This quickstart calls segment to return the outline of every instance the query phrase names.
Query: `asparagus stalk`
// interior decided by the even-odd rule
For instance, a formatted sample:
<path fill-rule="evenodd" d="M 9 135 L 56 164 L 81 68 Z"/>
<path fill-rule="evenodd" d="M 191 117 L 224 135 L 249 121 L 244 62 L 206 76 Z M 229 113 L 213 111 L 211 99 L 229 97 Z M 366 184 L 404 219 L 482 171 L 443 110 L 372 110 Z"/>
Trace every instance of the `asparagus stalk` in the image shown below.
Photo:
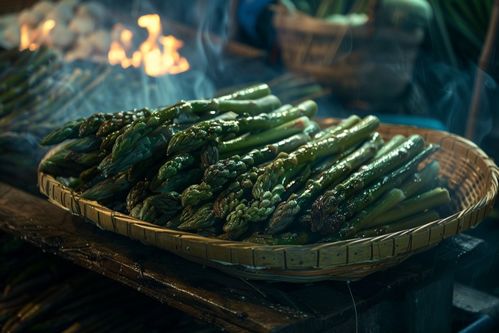
<path fill-rule="evenodd" d="M 204 121 L 176 134 L 172 139 L 168 147 L 168 154 L 170 155 L 181 152 L 190 152 L 198 149 L 210 143 L 216 143 L 231 135 L 235 135 L 248 132 L 252 132 L 274 128 L 287 122 L 302 116 L 311 116 L 316 113 L 317 105 L 311 101 L 307 101 L 290 110 L 277 113 L 263 114 L 251 117 L 246 117 L 230 121 L 218 120 Z"/>
<path fill-rule="evenodd" d="M 314 140 L 317 140 L 332 136 L 333 135 L 338 133 L 346 129 L 348 129 L 352 127 L 361 121 L 361 118 L 356 115 L 353 115 L 343 120 L 336 126 L 331 126 L 318 133 L 314 136 Z"/>
<path fill-rule="evenodd" d="M 344 235 L 344 237 L 351 236 L 358 230 L 377 226 L 379 224 L 374 221 L 383 220 L 382 215 L 391 209 L 402 201 L 430 188 L 435 185 L 435 180 L 437 179 L 439 170 L 439 164 L 437 161 L 433 161 L 422 170 L 414 175 L 398 188 L 394 188 L 382 196 L 378 201 L 359 213 L 350 224 L 356 226 Z"/>
<path fill-rule="evenodd" d="M 254 149 L 244 156 L 236 155 L 218 162 L 208 167 L 205 171 L 202 183 L 190 186 L 182 194 L 182 206 L 188 206 L 190 205 L 195 206 L 210 199 L 216 194 L 220 192 L 228 183 L 254 166 L 269 161 L 282 152 L 290 152 L 311 139 L 307 134 L 297 134 L 295 135 L 259 149 Z"/>
<path fill-rule="evenodd" d="M 363 229 L 370 226 L 377 226 L 372 224 L 372 222 L 376 217 L 380 216 L 394 207 L 399 203 L 403 201 L 406 197 L 403 191 L 397 188 L 394 188 L 386 193 L 377 201 L 370 207 L 365 210 L 361 211 L 353 220 L 353 222 L 347 223 L 356 226 L 355 228 L 351 228 L 346 231 L 340 233 L 343 237 L 347 237 L 351 236 L 355 234 L 357 230 Z"/>
<path fill-rule="evenodd" d="M 258 84 L 253 86 L 247 87 L 232 93 L 222 96 L 214 98 L 221 101 L 224 100 L 250 100 L 260 98 L 271 94 L 270 87 L 266 84 Z"/>
<path fill-rule="evenodd" d="M 299 134 L 259 149 L 255 149 L 244 156 L 235 155 L 230 158 L 221 161 L 217 164 L 211 166 L 205 171 L 205 175 L 203 179 L 204 183 L 200 188 L 193 188 L 193 200 L 200 191 L 217 190 L 222 188 L 228 182 L 246 171 L 253 166 L 269 161 L 277 156 L 282 152 L 289 152 L 294 150 L 310 140 L 309 136 L 304 134 Z M 338 125 L 321 132 L 314 138 L 329 136 L 351 127 L 361 119 L 356 116 L 352 116 L 343 121 Z M 189 192 L 184 193 L 188 201 Z M 195 201 L 190 204 L 195 204 Z"/>
<path fill-rule="evenodd" d="M 110 159 L 106 159 L 98 166 L 105 176 L 113 175 L 125 170 L 138 163 L 154 156 L 154 154 L 167 148 L 168 143 L 176 131 L 180 130 L 179 126 L 173 125 L 171 126 L 161 126 L 155 130 L 139 140 L 129 154 L 116 156 L 114 149 L 118 143 L 119 137 L 118 138 L 115 145 Z"/>
<path fill-rule="evenodd" d="M 143 108 L 143 109 L 124 112 L 117 113 L 113 115 L 111 119 L 105 120 L 101 123 L 96 133 L 97 137 L 105 137 L 110 134 L 139 119 L 144 119 L 147 117 L 151 116 L 152 112 L 147 108 Z M 81 128 L 80 131 L 81 134 Z"/>
<path fill-rule="evenodd" d="M 284 202 L 279 205 L 273 215 L 266 231 L 269 234 L 275 234 L 281 232 L 290 226 L 296 219 L 299 214 L 309 207 L 321 192 L 333 184 L 346 178 L 354 170 L 373 157 L 382 144 L 382 141 L 379 135 L 374 135 L 374 137 L 357 150 L 352 153 L 343 159 L 334 164 L 328 169 L 316 177 L 311 179 L 307 184 L 303 190 L 293 194 Z"/>
<path fill-rule="evenodd" d="M 189 128 L 178 133 L 173 136 L 169 143 L 167 153 L 171 155 L 184 152 L 187 153 L 201 148 L 201 147 L 210 143 L 217 143 L 217 141 L 232 134 L 233 135 L 237 134 L 240 131 L 237 120 L 208 120 L 196 124 Z"/>
<path fill-rule="evenodd" d="M 448 191 L 444 188 L 438 187 L 409 199 L 405 200 L 389 211 L 384 214 L 377 217 L 369 226 L 376 226 L 382 224 L 392 223 L 395 221 L 403 219 L 409 216 L 425 210 L 434 208 L 451 203 L 450 196 Z"/>
<path fill-rule="evenodd" d="M 205 182 L 200 182 L 202 183 L 192 185 L 188 187 L 182 192 L 181 199 L 182 205 L 183 207 L 192 206 L 196 206 L 209 200 L 213 198 L 215 192 L 213 187 Z"/>
<path fill-rule="evenodd" d="M 76 120 L 68 122 L 64 126 L 60 128 L 55 130 L 47 135 L 47 136 L 41 140 L 41 145 L 52 145 L 60 143 L 68 139 L 74 138 L 78 138 L 79 129 L 80 125 L 84 122 L 85 119 L 81 118 Z"/>
<path fill-rule="evenodd" d="M 421 226 L 432 221 L 439 219 L 440 217 L 437 211 L 433 210 L 428 211 L 419 213 L 414 215 L 392 223 L 364 230 L 359 232 L 356 236 L 361 237 L 372 237 L 376 236 L 395 232 L 405 230 L 416 227 Z"/>
<path fill-rule="evenodd" d="M 208 203 L 203 205 L 196 209 L 189 207 L 184 208 L 188 213 L 182 214 L 180 219 L 181 223 L 177 228 L 181 230 L 188 231 L 195 231 L 211 227 L 220 221 L 215 218 L 213 211 L 212 204 Z"/>
<path fill-rule="evenodd" d="M 226 218 L 228 214 L 244 200 L 250 196 L 252 187 L 257 178 L 262 172 L 261 168 L 254 167 L 247 172 L 242 174 L 223 191 L 220 194 L 214 202 L 213 209 L 216 216 L 222 219 Z"/>
<path fill-rule="evenodd" d="M 310 136 L 306 134 L 298 134 L 278 140 L 276 143 L 267 145 L 261 148 L 254 149 L 245 155 L 241 156 L 235 155 L 229 158 L 222 160 L 206 169 L 203 178 L 204 182 L 214 187 L 220 188 L 239 175 L 243 173 L 252 167 L 268 161 L 277 156 L 283 152 L 289 152 L 304 144 L 310 140 Z"/>
<path fill-rule="evenodd" d="M 424 169 L 419 172 L 415 174 L 403 184 L 400 188 L 403 191 L 406 198 L 410 198 L 415 195 L 427 190 L 435 186 L 438 176 L 440 168 L 438 161 L 433 161 L 424 168 Z"/>
<path fill-rule="evenodd" d="M 262 113 L 267 113 L 280 107 L 281 103 L 277 97 L 273 95 L 269 95 L 253 100 L 242 100 L 220 99 L 214 99 L 214 107 L 217 111 L 222 112 L 226 112 L 230 111 L 239 114 L 245 114 L 256 115 Z"/>
<path fill-rule="evenodd" d="M 269 191 L 277 185 L 282 184 L 286 176 L 288 170 L 310 163 L 325 156 L 341 152 L 369 137 L 379 124 L 379 120 L 376 117 L 368 116 L 359 123 L 350 128 L 326 138 L 315 140 L 301 147 L 287 156 L 275 160 L 264 168 L 262 175 L 259 176 L 253 188 L 252 193 L 254 198 L 261 198 L 266 191 Z"/>
<path fill-rule="evenodd" d="M 321 229 L 326 222 L 335 211 L 337 206 L 371 183 L 409 160 L 421 151 L 424 146 L 424 141 L 422 137 L 414 135 L 396 149 L 376 160 L 368 164 L 363 166 L 360 170 L 353 174 L 347 179 L 322 195 L 314 202 L 313 208 L 314 224 L 317 230 Z"/>
<path fill-rule="evenodd" d="M 100 139 L 92 136 L 76 139 L 68 144 L 66 148 L 74 152 L 81 153 L 87 153 L 95 150 L 99 148 L 101 141 Z"/>
<path fill-rule="evenodd" d="M 111 114 L 97 113 L 85 119 L 85 121 L 80 125 L 79 132 L 79 137 L 85 137 L 91 135 L 95 135 L 99 128 L 105 121 L 109 121 L 118 116 L 118 114 Z"/>
<path fill-rule="evenodd" d="M 103 139 L 101 144 L 99 149 L 111 152 L 116 141 L 118 137 L 124 133 L 130 126 L 131 125 L 125 125 L 124 127 L 109 134 Z M 109 157 L 112 158 L 112 155 Z"/>
<path fill-rule="evenodd" d="M 250 202 L 242 202 L 238 205 L 227 215 L 226 222 L 223 227 L 224 232 L 230 235 L 231 239 L 238 239 L 247 232 L 251 224 L 262 221 L 272 214 L 276 205 L 283 200 L 283 196 L 285 193 L 285 187 L 282 185 L 276 185 L 272 191 L 266 191 L 261 200 L 254 200 Z"/>
<path fill-rule="evenodd" d="M 81 194 L 81 197 L 87 199 L 97 201 L 101 201 L 112 198 L 130 189 L 133 184 L 129 181 L 126 173 L 122 173 L 114 177 L 106 179 L 98 183 Z"/>
<path fill-rule="evenodd" d="M 151 222 L 155 224 L 162 225 L 166 224 L 167 220 L 168 219 L 174 216 L 179 212 L 181 208 L 180 203 L 180 194 L 176 192 L 167 192 L 148 197 L 144 200 L 139 213 L 138 218 L 145 221 Z"/>
<path fill-rule="evenodd" d="M 355 220 L 350 220 L 349 223 L 343 223 L 367 207 L 389 190 L 394 188 L 398 188 L 409 175 L 414 173 L 421 162 L 438 149 L 438 146 L 430 145 L 404 165 L 396 170 L 390 173 L 371 186 L 367 188 L 358 195 L 343 203 L 332 213 L 326 219 L 326 225 L 317 224 L 323 228 L 316 228 L 324 233 L 328 233 L 333 232 L 341 228 L 340 234 L 349 234 L 353 231 L 359 230 Z"/>
<path fill-rule="evenodd" d="M 141 202 L 143 202 L 150 193 L 149 190 L 149 183 L 150 182 L 142 180 L 144 181 L 138 181 L 131 189 L 126 198 L 126 207 L 129 213 L 130 212 L 131 212 L 133 208 L 139 204 Z"/>
<path fill-rule="evenodd" d="M 202 170 L 198 168 L 188 170 L 179 172 L 176 176 L 168 179 L 163 182 L 163 183 L 156 187 L 153 186 L 151 189 L 155 192 L 162 192 L 162 193 L 175 191 L 180 193 L 187 187 L 195 183 L 199 182 L 202 176 Z"/>
<path fill-rule="evenodd" d="M 155 180 L 161 182 L 167 179 L 175 176 L 181 171 L 193 166 L 196 161 L 195 157 L 191 154 L 187 153 L 180 153 L 169 160 L 163 164 L 160 168 L 158 172 Z"/>
<path fill-rule="evenodd" d="M 242 99 L 248 97 L 259 96 L 267 93 L 268 87 L 261 85 L 256 87 L 248 88 L 227 96 L 223 96 L 217 99 L 204 101 L 181 102 L 161 109 L 155 112 L 151 116 L 133 122 L 130 127 L 121 135 L 113 149 L 113 157 L 116 158 L 123 155 L 129 154 L 140 140 L 142 138 L 153 131 L 158 127 L 182 115 L 193 113 L 205 113 L 213 110 L 221 103 L 230 103 L 229 96 L 235 96 Z M 246 106 L 250 108 L 254 105 L 250 104 Z M 215 124 L 215 126 L 223 126 L 223 124 Z M 224 122 L 221 120 L 215 120 L 215 122 Z M 230 122 L 225 126 L 230 128 Z M 214 131 L 217 132 L 219 128 Z"/>
<path fill-rule="evenodd" d="M 237 151 L 243 151 L 246 149 L 256 147 L 290 137 L 292 135 L 303 132 L 308 129 L 312 129 L 313 123 L 307 116 L 303 116 L 271 129 L 258 133 L 247 136 L 243 136 L 227 141 L 221 142 L 218 146 L 218 151 L 222 154 Z"/>
<path fill-rule="evenodd" d="M 396 135 L 390 139 L 378 152 L 375 156 L 375 160 L 381 157 L 390 152 L 402 144 L 406 139 L 403 135 Z"/>

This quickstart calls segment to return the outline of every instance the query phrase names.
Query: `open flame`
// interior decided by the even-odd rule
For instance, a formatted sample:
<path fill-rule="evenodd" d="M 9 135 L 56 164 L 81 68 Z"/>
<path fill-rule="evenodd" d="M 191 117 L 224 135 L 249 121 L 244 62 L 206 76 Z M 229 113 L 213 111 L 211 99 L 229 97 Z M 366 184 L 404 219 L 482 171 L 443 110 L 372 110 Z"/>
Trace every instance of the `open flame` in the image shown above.
<path fill-rule="evenodd" d="M 133 67 L 137 68 L 143 66 L 145 73 L 150 76 L 159 76 L 167 74 L 177 74 L 186 71 L 190 68 L 189 62 L 178 53 L 179 49 L 183 46 L 183 42 L 173 36 L 162 36 L 162 29 L 161 20 L 158 14 L 150 14 L 139 17 L 137 22 L 139 26 L 146 29 L 148 33 L 146 40 L 142 42 L 137 50 L 133 52 L 130 58 L 127 54 L 132 47 L 133 32 L 123 27 L 119 35 L 119 40 L 112 41 L 108 54 L 108 60 L 110 64 L 116 65 L 120 65 L 124 68 Z"/>
<path fill-rule="evenodd" d="M 39 27 L 35 29 L 31 29 L 27 24 L 22 24 L 20 30 L 20 50 L 29 49 L 33 51 L 39 48 L 39 46 L 45 43 L 52 29 L 55 27 L 56 23 L 53 19 L 48 19 L 42 23 Z"/>

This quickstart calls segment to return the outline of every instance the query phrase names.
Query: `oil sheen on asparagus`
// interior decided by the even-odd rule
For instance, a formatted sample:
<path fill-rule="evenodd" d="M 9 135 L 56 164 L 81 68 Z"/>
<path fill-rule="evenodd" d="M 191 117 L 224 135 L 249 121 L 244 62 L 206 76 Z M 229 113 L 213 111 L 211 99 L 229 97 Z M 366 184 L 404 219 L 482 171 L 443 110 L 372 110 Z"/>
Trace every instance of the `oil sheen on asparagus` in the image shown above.
<path fill-rule="evenodd" d="M 109 114 L 97 114 L 68 123 L 43 138 L 42 145 L 58 145 L 40 165 L 40 170 L 51 175 L 86 199 L 96 201 L 112 209 L 154 224 L 213 237 L 274 245 L 303 244 L 373 236 L 418 226 L 448 213 L 450 198 L 445 181 L 439 177 L 439 163 L 431 158 L 440 147 L 425 142 L 419 134 L 408 137 L 397 135 L 385 142 L 377 131 L 379 120 L 373 116 L 352 116 L 326 128 L 321 128 L 313 119 L 319 106 L 310 99 L 297 105 L 283 105 L 266 84 L 257 84 L 227 95 L 204 100 L 180 101 L 174 105 Z"/>

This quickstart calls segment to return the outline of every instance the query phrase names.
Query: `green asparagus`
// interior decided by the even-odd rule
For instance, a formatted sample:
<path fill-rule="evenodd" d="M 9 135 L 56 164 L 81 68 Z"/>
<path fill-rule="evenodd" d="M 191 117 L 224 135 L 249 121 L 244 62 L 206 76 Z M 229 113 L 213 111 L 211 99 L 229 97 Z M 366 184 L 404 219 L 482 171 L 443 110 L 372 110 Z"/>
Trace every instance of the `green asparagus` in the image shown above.
<path fill-rule="evenodd" d="M 271 163 L 264 167 L 262 175 L 259 176 L 253 188 L 252 193 L 254 198 L 261 198 L 264 193 L 269 191 L 277 185 L 282 183 L 286 176 L 292 169 L 312 162 L 325 156 L 341 152 L 369 137 L 379 124 L 379 120 L 376 117 L 368 116 L 359 123 L 350 128 L 328 137 L 313 141 L 301 147 L 287 156 L 275 160 Z"/>
<path fill-rule="evenodd" d="M 383 143 L 377 134 L 376 136 L 350 155 L 334 164 L 330 168 L 308 182 L 304 189 L 296 193 L 293 193 L 288 200 L 280 204 L 273 215 L 266 232 L 270 234 L 275 234 L 283 231 L 289 226 L 304 209 L 308 208 L 321 192 L 333 184 L 343 180 L 354 170 L 373 157 Z"/>
<path fill-rule="evenodd" d="M 343 223 L 367 207 L 389 190 L 393 188 L 398 188 L 410 175 L 416 171 L 419 164 L 430 155 L 434 153 L 439 147 L 435 145 L 429 145 L 407 163 L 394 171 L 386 175 L 372 186 L 368 187 L 358 195 L 343 203 L 325 219 L 326 225 L 316 224 L 324 227 L 315 229 L 325 233 L 329 233 L 334 232 L 340 228 L 340 234 L 351 233 L 351 230 L 358 230 L 358 226 L 355 224 L 356 220 L 350 220 L 347 224 Z M 313 211 L 314 215 L 317 212 Z"/>
<path fill-rule="evenodd" d="M 320 230 L 326 224 L 330 224 L 324 221 L 329 220 L 337 208 L 337 206 L 364 188 L 377 179 L 398 167 L 412 158 L 422 150 L 424 146 L 424 141 L 422 137 L 415 135 L 410 138 L 394 150 L 374 161 L 364 166 L 358 171 L 332 189 L 327 191 L 316 200 L 313 205 L 313 213 L 315 230 Z"/>

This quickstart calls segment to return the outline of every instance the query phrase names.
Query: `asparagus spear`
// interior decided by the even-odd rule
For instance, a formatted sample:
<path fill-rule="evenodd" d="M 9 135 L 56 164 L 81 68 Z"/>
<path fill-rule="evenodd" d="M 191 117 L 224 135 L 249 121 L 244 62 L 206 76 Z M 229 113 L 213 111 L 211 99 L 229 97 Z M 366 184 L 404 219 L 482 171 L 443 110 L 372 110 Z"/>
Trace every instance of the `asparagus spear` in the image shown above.
<path fill-rule="evenodd" d="M 237 151 L 243 151 L 246 149 L 256 147 L 290 137 L 292 135 L 307 131 L 314 131 L 317 125 L 306 116 L 302 116 L 271 129 L 247 136 L 243 136 L 227 141 L 221 142 L 218 146 L 218 151 L 222 154 Z"/>
<path fill-rule="evenodd" d="M 41 140 L 41 145 L 52 145 L 60 143 L 65 140 L 78 137 L 79 129 L 80 125 L 84 122 L 85 118 L 81 118 L 76 120 L 68 122 L 64 126 L 60 128 L 55 130 L 47 135 L 47 136 Z"/>
<path fill-rule="evenodd" d="M 250 100 L 242 100 L 220 99 L 213 99 L 213 105 L 214 109 L 220 112 L 226 112 L 230 111 L 239 114 L 245 114 L 256 115 L 262 113 L 267 113 L 280 107 L 281 103 L 277 97 L 273 95 L 268 95 L 258 99 Z"/>
<path fill-rule="evenodd" d="M 331 166 L 330 168 L 308 182 L 304 189 L 297 193 L 293 193 L 287 200 L 279 205 L 274 213 L 267 229 L 265 233 L 272 234 L 278 233 L 289 227 L 295 220 L 297 215 L 310 206 L 317 196 L 326 188 L 337 182 L 346 178 L 354 170 L 373 157 L 382 144 L 382 139 L 376 134 L 373 138 L 351 154 Z"/>
<path fill-rule="evenodd" d="M 399 187 L 402 183 L 410 174 L 414 173 L 421 162 L 438 149 L 438 146 L 430 145 L 404 165 L 385 176 L 373 185 L 367 188 L 358 195 L 349 200 L 342 203 L 336 210 L 325 218 L 326 225 L 317 223 L 321 228 L 316 229 L 324 233 L 333 232 L 341 228 L 340 234 L 351 233 L 352 229 L 357 230 L 358 226 L 355 224 L 356 220 L 350 220 L 349 223 L 344 224 L 345 221 L 366 208 L 390 189 Z M 314 209 L 313 213 L 315 218 L 316 211 Z M 314 218 L 314 227 L 316 222 Z M 315 205 L 313 208 L 316 209 Z"/>
<path fill-rule="evenodd" d="M 372 204 L 372 206 L 362 211 L 354 218 L 352 222 L 346 224 L 349 225 L 356 226 L 353 228 L 351 227 L 347 229 L 343 228 L 344 232 L 340 231 L 340 235 L 345 238 L 351 236 L 355 234 L 357 230 L 363 229 L 371 225 L 373 219 L 383 214 L 387 211 L 391 209 L 406 198 L 406 197 L 403 191 L 397 188 L 394 188 L 386 193 L 377 201 Z"/>
<path fill-rule="evenodd" d="M 142 220 L 154 223 L 160 225 L 164 225 L 168 219 L 174 216 L 179 212 L 181 208 L 180 203 L 180 194 L 176 192 L 167 192 L 148 197 L 144 200 L 139 213 L 138 218 Z"/>
<path fill-rule="evenodd" d="M 301 147 L 286 157 L 278 158 L 264 168 L 263 174 L 259 176 L 253 188 L 252 193 L 254 198 L 261 198 L 264 193 L 272 189 L 277 185 L 282 183 L 285 178 L 287 173 L 294 168 L 310 163 L 325 156 L 341 152 L 369 137 L 379 124 L 379 120 L 375 117 L 369 116 L 351 128 L 328 137 L 311 142 Z"/>
<path fill-rule="evenodd" d="M 80 125 L 79 132 L 79 136 L 81 137 L 85 137 L 91 135 L 95 135 L 102 123 L 106 121 L 112 120 L 113 118 L 117 117 L 118 114 L 111 114 L 97 113 L 85 119 L 85 121 Z"/>
<path fill-rule="evenodd" d="M 324 138 L 329 137 L 342 131 L 346 129 L 348 129 L 352 127 L 361 121 L 361 118 L 356 115 L 353 115 L 343 120 L 336 126 L 331 126 L 316 134 L 313 138 L 315 140 L 323 139 Z"/>
<path fill-rule="evenodd" d="M 175 176 L 166 180 L 158 186 L 156 187 L 153 186 L 151 189 L 155 192 L 173 192 L 171 191 L 181 192 L 187 187 L 195 183 L 199 182 L 202 176 L 202 170 L 198 168 L 188 170 L 180 172 Z"/>
<path fill-rule="evenodd" d="M 100 147 L 101 141 L 100 139 L 92 136 L 76 139 L 68 144 L 66 148 L 74 152 L 81 153 L 85 153 L 93 151 Z"/>
<path fill-rule="evenodd" d="M 232 239 L 237 239 L 246 233 L 248 229 L 255 227 L 257 222 L 265 221 L 274 211 L 277 205 L 288 198 L 290 194 L 303 187 L 311 175 L 312 166 L 306 165 L 290 170 L 285 179 L 283 185 L 278 185 L 270 191 L 265 192 L 262 199 L 255 199 L 249 202 L 244 201 L 234 208 L 231 213 L 227 216 L 223 229 Z"/>
<path fill-rule="evenodd" d="M 395 135 L 382 147 L 381 148 L 375 156 L 375 160 L 383 156 L 396 148 L 402 144 L 406 139 L 403 135 Z"/>
<path fill-rule="evenodd" d="M 437 180 L 440 168 L 438 161 L 431 161 L 424 169 L 419 172 L 415 174 L 403 184 L 400 188 L 403 191 L 406 198 L 409 198 L 424 191 L 428 190 L 435 185 Z"/>
<path fill-rule="evenodd" d="M 372 237 L 404 230 L 424 225 L 425 224 L 436 220 L 440 217 L 437 211 L 433 210 L 428 210 L 430 211 L 419 213 L 414 215 L 398 221 L 388 224 L 364 230 L 356 234 L 357 237 Z"/>
<path fill-rule="evenodd" d="M 368 226 L 378 226 L 376 225 L 391 223 L 395 221 L 403 219 L 409 216 L 425 210 L 451 203 L 449 192 L 446 189 L 439 187 L 431 190 L 403 201 L 391 210 L 376 218 Z"/>
<path fill-rule="evenodd" d="M 309 140 L 309 136 L 304 134 L 301 134 L 282 140 L 278 143 L 254 150 L 242 157 L 235 155 L 232 157 L 221 161 L 207 168 L 205 171 L 202 183 L 193 185 L 187 188 L 182 194 L 182 206 L 194 205 L 194 206 L 207 201 L 222 190 L 228 183 L 244 173 L 254 166 L 270 160 L 276 156 L 281 152 L 290 151 Z"/>
<path fill-rule="evenodd" d="M 91 200 L 100 201 L 112 198 L 130 189 L 132 185 L 128 178 L 126 173 L 122 173 L 110 178 L 106 179 L 98 183 L 81 194 L 81 197 L 87 199 Z"/>
<path fill-rule="evenodd" d="M 287 111 L 277 113 L 263 114 L 256 116 L 240 118 L 232 121 L 216 120 L 207 121 L 199 123 L 185 130 L 180 132 L 173 137 L 168 147 L 168 155 L 180 152 L 189 152 L 198 149 L 211 142 L 217 142 L 224 139 L 228 136 L 268 129 L 276 127 L 294 119 L 304 116 L 311 116 L 316 113 L 317 105 L 311 101 L 307 101 Z"/>
<path fill-rule="evenodd" d="M 216 144 L 208 144 L 200 153 L 199 155 L 201 168 L 205 169 L 206 168 L 218 162 L 220 158 L 220 155 L 218 147 Z"/>
<path fill-rule="evenodd" d="M 130 153 L 138 142 L 145 136 L 153 131 L 158 127 L 166 123 L 171 121 L 181 115 L 193 113 L 205 113 L 213 110 L 221 103 L 230 103 L 229 96 L 235 96 L 238 98 L 252 97 L 256 95 L 262 95 L 267 93 L 268 87 L 263 86 L 248 88 L 227 96 L 223 96 L 218 99 L 203 101 L 180 102 L 171 106 L 165 107 L 155 112 L 151 116 L 133 122 L 129 128 L 116 140 L 116 144 L 113 148 L 113 159 Z M 249 104 L 249 108 L 253 105 Z M 231 124 L 226 125 L 230 127 Z"/>
<path fill-rule="evenodd" d="M 250 100 L 259 98 L 267 96 L 271 93 L 270 88 L 267 84 L 258 84 L 253 86 L 247 87 L 229 94 L 214 98 L 217 100 Z"/>
<path fill-rule="evenodd" d="M 214 215 L 211 202 L 203 205 L 196 209 L 189 207 L 183 208 L 187 212 L 182 214 L 180 219 L 181 223 L 177 228 L 181 230 L 188 231 L 194 231 L 207 228 L 213 226 L 221 220 L 216 219 Z"/>
<path fill-rule="evenodd" d="M 167 126 L 163 125 L 141 138 L 136 144 L 129 154 L 123 155 L 115 155 L 116 144 L 118 144 L 119 136 L 115 145 L 110 159 L 106 159 L 98 166 L 105 176 L 109 176 L 125 170 L 135 164 L 151 157 L 156 153 L 166 148 L 170 140 L 176 131 L 180 131 L 181 127 L 175 125 Z"/>
<path fill-rule="evenodd" d="M 131 212 L 133 208 L 139 204 L 141 202 L 143 202 L 150 193 L 149 190 L 149 182 L 144 180 L 142 181 L 138 181 L 131 189 L 126 198 L 126 207 L 129 213 L 130 212 Z"/>
<path fill-rule="evenodd" d="M 385 194 L 380 199 L 365 210 L 361 211 L 348 225 L 356 226 L 348 231 L 345 231 L 343 237 L 351 236 L 358 230 L 376 226 L 379 224 L 375 222 L 379 216 L 381 221 L 383 214 L 391 209 L 402 201 L 430 188 L 435 185 L 435 180 L 437 179 L 439 170 L 439 164 L 437 161 L 433 161 L 422 170 L 414 175 L 398 188 L 394 188 Z"/>
<path fill-rule="evenodd" d="M 120 129 L 138 119 L 144 119 L 147 117 L 151 116 L 152 112 L 147 108 L 143 108 L 143 109 L 124 112 L 120 112 L 112 115 L 114 116 L 111 119 L 105 120 L 101 123 L 96 133 L 97 137 L 105 137 L 110 134 Z"/>
<path fill-rule="evenodd" d="M 187 153 L 182 153 L 173 157 L 162 165 L 157 173 L 156 180 L 161 182 L 169 178 L 176 176 L 180 171 L 188 168 L 194 165 L 196 161 L 195 157 L 191 154 Z"/>
<path fill-rule="evenodd" d="M 118 137 L 124 133 L 130 126 L 131 125 L 125 125 L 124 127 L 109 134 L 103 139 L 99 149 L 111 152 L 116 141 Z M 112 158 L 112 156 L 109 157 Z"/>
<path fill-rule="evenodd" d="M 285 187 L 282 185 L 277 185 L 270 191 L 265 192 L 261 200 L 255 200 L 248 202 L 244 201 L 238 205 L 227 215 L 226 222 L 223 227 L 224 232 L 230 235 L 231 239 L 238 239 L 247 232 L 251 224 L 262 221 L 272 214 L 276 205 L 283 200 L 283 196 L 286 191 Z"/>
<path fill-rule="evenodd" d="M 241 175 L 222 192 L 217 198 L 214 203 L 214 212 L 217 217 L 225 219 L 229 213 L 241 204 L 243 204 L 242 209 L 246 203 L 247 205 L 247 201 L 251 196 L 251 191 L 259 176 L 265 172 L 265 168 L 256 168 L 256 167 Z M 355 117 L 350 117 L 337 126 L 332 129 L 331 128 L 327 129 L 328 135 L 323 137 L 323 139 L 327 139 L 334 134 L 339 133 L 346 128 L 357 123 Z"/>
<path fill-rule="evenodd" d="M 220 218 L 225 219 L 230 212 L 241 203 L 241 201 L 250 196 L 253 185 L 262 170 L 261 168 L 253 167 L 251 170 L 238 176 L 224 191 L 222 191 L 215 201 L 213 207 L 215 215 Z"/>
<path fill-rule="evenodd" d="M 363 166 L 360 170 L 353 174 L 347 179 L 322 195 L 314 202 L 313 208 L 314 224 L 318 231 L 325 222 L 334 212 L 339 204 L 343 202 L 375 180 L 381 177 L 388 172 L 398 167 L 413 157 L 423 149 L 424 145 L 424 140 L 419 135 L 414 135 L 395 150 L 368 164 Z"/>

